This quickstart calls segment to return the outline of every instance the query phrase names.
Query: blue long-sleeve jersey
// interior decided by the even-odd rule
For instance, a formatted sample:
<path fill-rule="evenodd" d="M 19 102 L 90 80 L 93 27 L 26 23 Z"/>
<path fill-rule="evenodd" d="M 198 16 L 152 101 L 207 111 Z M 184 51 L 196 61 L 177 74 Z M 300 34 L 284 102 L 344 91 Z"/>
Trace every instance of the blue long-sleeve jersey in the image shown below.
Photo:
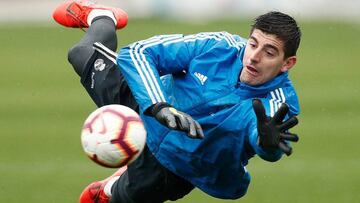
<path fill-rule="evenodd" d="M 297 115 L 299 111 L 298 98 L 287 73 L 283 73 L 265 84 L 255 87 L 244 84 L 238 80 L 243 67 L 242 60 L 246 44 L 246 40 L 238 36 L 223 32 L 203 33 L 193 35 L 162 35 L 134 43 L 120 50 L 117 60 L 118 65 L 125 77 L 140 108 L 140 113 L 148 133 L 147 142 L 148 147 L 160 163 L 174 173 L 190 182 L 205 192 L 215 197 L 229 199 L 239 198 L 246 193 L 250 180 L 250 176 L 246 168 L 249 159 L 257 154 L 262 158 L 269 161 L 275 161 L 281 158 L 282 154 L 281 150 L 263 150 L 257 143 L 258 138 L 256 117 L 252 107 L 252 98 L 260 98 L 265 106 L 267 114 L 271 116 L 276 112 L 280 104 L 286 102 L 290 107 L 289 116 Z M 144 115 L 144 111 L 156 102 L 166 102 L 172 105 L 177 109 L 190 115 L 200 123 L 205 135 L 205 139 L 191 139 L 183 132 L 172 130 L 162 125 L 151 116 Z"/>

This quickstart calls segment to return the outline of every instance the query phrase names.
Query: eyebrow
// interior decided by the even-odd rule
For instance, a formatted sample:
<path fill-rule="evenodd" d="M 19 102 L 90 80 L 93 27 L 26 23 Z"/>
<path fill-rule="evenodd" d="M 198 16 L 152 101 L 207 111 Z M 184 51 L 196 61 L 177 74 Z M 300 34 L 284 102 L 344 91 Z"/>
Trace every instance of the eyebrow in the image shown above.
<path fill-rule="evenodd" d="M 267 48 L 273 49 L 277 52 L 279 53 L 279 49 L 275 46 L 270 44 L 265 44 L 264 47 Z M 258 40 L 253 36 L 248 37 L 253 40 L 257 43 L 258 43 Z"/>

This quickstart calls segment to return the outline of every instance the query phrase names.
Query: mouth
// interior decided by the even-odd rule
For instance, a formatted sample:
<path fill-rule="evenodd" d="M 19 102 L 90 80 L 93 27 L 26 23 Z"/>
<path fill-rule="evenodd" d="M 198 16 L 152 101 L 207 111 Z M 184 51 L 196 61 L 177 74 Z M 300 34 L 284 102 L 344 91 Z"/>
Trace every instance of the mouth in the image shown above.
<path fill-rule="evenodd" d="M 260 73 L 254 68 L 255 67 L 251 65 L 247 65 L 245 66 L 249 74 L 254 75 L 252 76 L 256 76 Z"/>

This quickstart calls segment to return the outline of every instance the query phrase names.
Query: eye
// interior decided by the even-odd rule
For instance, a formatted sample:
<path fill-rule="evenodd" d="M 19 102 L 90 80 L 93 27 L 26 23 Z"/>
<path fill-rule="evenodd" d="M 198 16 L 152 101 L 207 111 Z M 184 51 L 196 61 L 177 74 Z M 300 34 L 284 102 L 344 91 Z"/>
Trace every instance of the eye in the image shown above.
<path fill-rule="evenodd" d="M 252 42 L 253 43 L 249 43 L 250 47 L 255 48 L 256 46 L 256 44 Z"/>
<path fill-rule="evenodd" d="M 274 55 L 275 54 L 269 51 L 266 52 L 266 53 L 268 56 L 273 57 Z"/>

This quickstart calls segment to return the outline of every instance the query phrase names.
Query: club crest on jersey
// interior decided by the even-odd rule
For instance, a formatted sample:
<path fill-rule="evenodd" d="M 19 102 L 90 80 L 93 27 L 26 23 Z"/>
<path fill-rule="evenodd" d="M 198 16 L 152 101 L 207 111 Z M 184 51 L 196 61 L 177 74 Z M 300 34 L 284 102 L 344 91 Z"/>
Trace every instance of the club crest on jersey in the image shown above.
<path fill-rule="evenodd" d="M 94 69 L 97 71 L 103 71 L 105 68 L 106 64 L 105 64 L 103 59 L 97 59 L 94 63 Z"/>

